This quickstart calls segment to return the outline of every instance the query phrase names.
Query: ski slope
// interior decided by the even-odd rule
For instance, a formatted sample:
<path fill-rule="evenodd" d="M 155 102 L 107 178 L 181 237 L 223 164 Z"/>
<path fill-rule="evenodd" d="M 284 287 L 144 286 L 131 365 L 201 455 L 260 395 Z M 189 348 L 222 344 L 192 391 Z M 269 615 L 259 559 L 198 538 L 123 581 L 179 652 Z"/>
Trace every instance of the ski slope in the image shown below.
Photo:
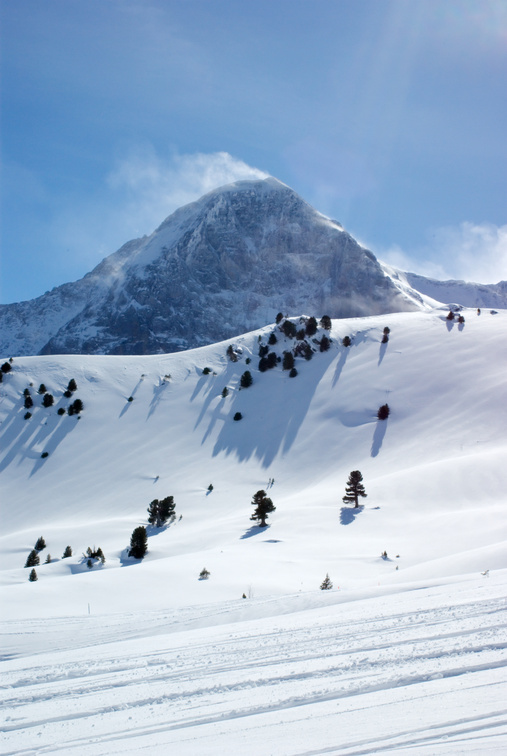
<path fill-rule="evenodd" d="M 183 353 L 145 357 L 17 357 L 0 387 L 1 479 L 0 598 L 2 605 L 2 753 L 148 753 L 285 755 L 389 753 L 503 753 L 507 748 L 506 617 L 507 557 L 507 406 L 505 385 L 507 314 L 464 310 L 465 324 L 446 322 L 447 309 L 332 322 L 330 351 L 296 359 L 295 379 L 279 366 L 262 374 L 257 370 L 259 341 L 266 343 L 274 325 L 227 342 Z M 177 520 L 161 530 L 149 529 L 148 552 L 142 563 L 127 556 L 131 532 L 146 520 L 149 501 L 174 494 Z M 264 487 L 276 506 L 264 530 L 250 521 L 252 495 Z M 341 501 L 349 472 L 360 469 L 368 496 L 356 511 Z M 57 415 L 69 378 L 75 378 L 84 409 L 80 416 Z M 27 556 L 41 534 L 46 541 L 35 583 L 28 582 Z M 101 546 L 107 561 L 87 569 L 86 547 Z M 56 399 L 53 408 L 42 408 L 36 391 L 42 381 Z M 34 406 L 30 420 L 24 420 L 23 391 L 30 383 Z M 278 355 L 295 344 L 276 331 Z M 378 407 L 387 402 L 392 410 L 386 422 L 376 419 Z M 254 385 L 240 390 L 240 377 L 249 368 Z M 327 572 L 335 585 L 329 592 L 318 589 Z M 225 356 L 230 343 L 240 354 L 236 363 Z M 380 344 L 384 326 L 391 328 L 388 344 Z M 65 546 L 72 545 L 73 557 L 61 559 Z M 198 580 L 203 566 L 211 572 L 209 580 Z M 341 344 L 344 335 L 352 337 L 351 348 Z"/>

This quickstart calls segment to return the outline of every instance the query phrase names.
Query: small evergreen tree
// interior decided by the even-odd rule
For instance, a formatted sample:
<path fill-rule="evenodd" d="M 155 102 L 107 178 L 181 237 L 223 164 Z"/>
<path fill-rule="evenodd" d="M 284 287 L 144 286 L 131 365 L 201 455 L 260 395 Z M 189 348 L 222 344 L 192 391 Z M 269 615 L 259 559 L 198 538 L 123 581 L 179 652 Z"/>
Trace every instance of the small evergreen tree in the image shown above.
<path fill-rule="evenodd" d="M 300 341 L 302 341 L 305 339 L 306 335 L 305 329 L 302 328 L 302 329 L 297 330 L 296 335 L 296 339 Z"/>
<path fill-rule="evenodd" d="M 12 368 L 10 363 L 8 362 L 6 362 L 2 364 L 0 370 L 1 368 L 2 373 L 6 373 L 10 372 Z"/>
<path fill-rule="evenodd" d="M 33 549 L 28 556 L 25 564 L 25 568 L 30 567 L 38 566 L 40 563 L 40 559 L 38 554 L 36 550 L 34 549 Z"/>
<path fill-rule="evenodd" d="M 74 413 L 75 414 L 79 414 L 84 408 L 84 406 L 82 400 L 78 398 L 76 398 L 73 403 L 72 405 Z"/>
<path fill-rule="evenodd" d="M 305 328 L 306 334 L 309 336 L 314 336 L 317 331 L 317 323 L 316 318 L 312 316 L 307 320 Z"/>
<path fill-rule="evenodd" d="M 47 391 L 45 384 L 41 383 L 38 390 L 38 394 L 40 394 L 41 395 L 46 393 Z"/>
<path fill-rule="evenodd" d="M 329 590 L 333 588 L 333 584 L 329 577 L 329 576 L 326 572 L 326 576 L 322 583 L 321 582 L 320 589 L 323 590 Z"/>
<path fill-rule="evenodd" d="M 72 548 L 69 546 L 67 546 L 64 551 L 63 556 L 62 554 L 62 559 L 67 558 L 72 556 Z"/>
<path fill-rule="evenodd" d="M 349 475 L 345 490 L 346 492 L 342 499 L 343 502 L 348 503 L 354 502 L 354 507 L 359 508 L 359 497 L 367 497 L 364 487 L 362 483 L 363 477 L 360 471 L 352 471 Z"/>
<path fill-rule="evenodd" d="M 74 392 L 77 390 L 77 385 L 75 379 L 71 378 L 68 384 L 67 390 L 73 393 Z"/>
<path fill-rule="evenodd" d="M 329 339 L 326 335 L 323 335 L 319 344 L 320 352 L 325 352 L 329 350 L 330 348 L 331 343 Z"/>
<path fill-rule="evenodd" d="M 27 411 L 24 416 L 25 421 L 26 420 L 31 418 L 32 417 L 32 413 L 31 413 L 28 411 Z"/>
<path fill-rule="evenodd" d="M 267 345 L 261 344 L 259 348 L 258 356 L 261 358 L 266 357 L 269 351 L 269 347 Z"/>
<path fill-rule="evenodd" d="M 46 556 L 45 564 L 51 563 L 52 559 L 51 560 L 51 556 L 48 552 L 47 558 Z"/>
<path fill-rule="evenodd" d="M 209 367 L 205 367 L 202 372 L 203 375 L 207 375 L 211 373 L 211 369 Z"/>
<path fill-rule="evenodd" d="M 57 410 L 57 414 L 60 416 L 64 415 L 65 413 L 65 409 L 62 407 L 61 407 Z"/>
<path fill-rule="evenodd" d="M 383 420 L 387 419 L 390 413 L 390 409 L 388 404 L 386 403 L 380 407 L 377 413 L 377 416 L 379 420 Z"/>
<path fill-rule="evenodd" d="M 349 336 L 345 336 L 342 340 L 342 345 L 345 347 L 349 347 L 351 344 L 351 340 Z"/>
<path fill-rule="evenodd" d="M 225 388 L 222 391 L 222 395 L 221 393 L 222 398 L 226 398 L 228 396 L 229 392 L 229 391 L 227 387 L 223 387 Z"/>
<path fill-rule="evenodd" d="M 274 352 L 270 352 L 267 357 L 267 365 L 268 369 L 272 369 L 273 368 L 277 365 L 278 359 L 277 354 Z"/>
<path fill-rule="evenodd" d="M 206 580 L 209 578 L 210 574 L 210 572 L 205 568 L 203 568 L 200 573 L 199 575 L 199 579 L 202 580 Z"/>
<path fill-rule="evenodd" d="M 42 536 L 37 539 L 34 549 L 38 552 L 39 552 L 45 549 L 46 548 L 46 544 L 45 540 Z"/>
<path fill-rule="evenodd" d="M 446 318 L 447 320 L 452 321 L 454 320 L 454 313 L 450 310 Z"/>
<path fill-rule="evenodd" d="M 327 315 L 323 315 L 320 321 L 320 326 L 326 330 L 331 330 L 332 326 L 331 318 Z"/>
<path fill-rule="evenodd" d="M 251 515 L 250 520 L 258 522 L 261 527 L 265 527 L 267 525 L 266 521 L 268 518 L 269 513 L 273 512 L 277 509 L 273 504 L 272 500 L 266 496 L 266 492 L 264 490 L 260 490 L 253 496 L 252 503 L 255 508 L 254 513 Z"/>
<path fill-rule="evenodd" d="M 147 534 L 145 526 L 140 526 L 135 528 L 131 536 L 129 555 L 137 559 L 142 559 L 147 552 Z"/>
<path fill-rule="evenodd" d="M 268 363 L 267 358 L 263 356 L 260 360 L 258 366 L 258 370 L 261 372 L 265 372 L 268 368 Z"/>
<path fill-rule="evenodd" d="M 292 353 L 293 352 L 287 351 L 283 353 L 283 360 L 282 364 L 283 370 L 290 370 L 295 367 L 294 366 L 294 357 Z"/>
<path fill-rule="evenodd" d="M 234 421 L 240 421 L 242 418 L 243 417 L 241 412 L 236 412 L 233 418 Z"/>
<path fill-rule="evenodd" d="M 283 315 L 280 311 L 276 316 L 276 317 L 275 321 L 277 325 L 278 324 L 283 320 Z"/>
<path fill-rule="evenodd" d="M 229 345 L 226 351 L 228 357 L 231 362 L 237 362 L 238 358 L 238 356 L 233 347 L 233 345 Z"/>
<path fill-rule="evenodd" d="M 277 338 L 274 332 L 272 332 L 269 337 L 268 339 L 268 343 L 269 345 L 273 345 L 277 343 Z"/>
<path fill-rule="evenodd" d="M 24 402 L 24 406 L 26 409 L 30 409 L 33 405 L 33 400 L 29 394 L 27 395 L 25 395 Z"/>
<path fill-rule="evenodd" d="M 242 388 L 246 388 L 251 386 L 253 381 L 251 373 L 247 369 L 242 375 L 240 380 L 240 384 Z"/>
<path fill-rule="evenodd" d="M 168 496 L 161 500 L 155 499 L 151 502 L 148 508 L 149 517 L 148 518 L 148 522 L 158 528 L 162 527 L 169 519 L 174 519 L 175 515 L 175 504 L 173 496 Z"/>
<path fill-rule="evenodd" d="M 30 573 L 29 577 L 29 581 L 32 582 L 34 582 L 38 580 L 38 577 L 35 569 L 33 568 Z"/>
<path fill-rule="evenodd" d="M 295 324 L 288 320 L 285 320 L 282 326 L 282 328 L 284 335 L 288 338 L 294 338 L 297 330 Z"/>
<path fill-rule="evenodd" d="M 51 407 L 54 403 L 54 399 L 53 395 L 49 393 L 45 393 L 43 397 L 42 405 L 46 408 L 47 408 Z"/>
<path fill-rule="evenodd" d="M 298 374 L 298 372 L 296 368 L 294 367 L 290 370 L 289 375 L 289 377 L 294 378 L 292 377 L 296 377 Z"/>

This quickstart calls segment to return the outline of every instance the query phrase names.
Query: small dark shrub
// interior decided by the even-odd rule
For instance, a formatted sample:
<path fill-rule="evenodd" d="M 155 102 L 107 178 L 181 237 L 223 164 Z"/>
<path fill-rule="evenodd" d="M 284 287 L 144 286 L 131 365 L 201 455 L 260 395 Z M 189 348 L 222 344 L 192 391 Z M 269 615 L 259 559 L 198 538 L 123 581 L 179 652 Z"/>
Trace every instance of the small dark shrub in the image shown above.
<path fill-rule="evenodd" d="M 75 392 L 77 389 L 77 385 L 75 379 L 70 379 L 67 389 L 67 390 L 71 392 Z"/>
<path fill-rule="evenodd" d="M 48 452 L 44 452 L 41 454 L 41 458 L 44 459 L 48 457 L 49 455 L 49 453 Z"/>
<path fill-rule="evenodd" d="M 273 345 L 277 343 L 277 341 L 278 341 L 276 336 L 275 333 L 271 333 L 268 339 L 268 343 L 269 345 Z"/>
<path fill-rule="evenodd" d="M 38 580 L 38 577 L 36 572 L 34 568 L 30 571 L 29 580 L 30 582 L 34 582 Z"/>
<path fill-rule="evenodd" d="M 454 313 L 451 311 L 449 311 L 449 312 L 446 319 L 450 321 L 454 320 Z"/>
<path fill-rule="evenodd" d="M 28 388 L 25 388 L 23 392 L 23 394 L 26 398 L 26 396 L 30 396 L 30 392 Z"/>
<path fill-rule="evenodd" d="M 25 396 L 24 403 L 24 407 L 27 409 L 31 408 L 33 405 L 33 401 L 30 395 L 29 394 Z"/>
<path fill-rule="evenodd" d="M 458 323 L 462 324 L 466 321 L 465 320 L 464 316 L 460 314 L 458 318 Z"/>
<path fill-rule="evenodd" d="M 332 324 L 330 317 L 327 315 L 325 315 L 321 317 L 320 323 L 321 327 L 328 331 L 331 330 Z"/>
<path fill-rule="evenodd" d="M 290 370 L 289 375 L 289 377 L 294 378 L 292 377 L 296 377 L 298 374 L 298 372 L 296 368 L 294 367 Z"/>
<path fill-rule="evenodd" d="M 66 398 L 71 398 L 72 396 L 72 392 L 68 390 L 66 390 L 63 395 Z"/>
<path fill-rule="evenodd" d="M 3 363 L 0 369 L 1 369 L 2 373 L 6 373 L 10 372 L 12 368 L 10 363 L 8 362 L 4 362 L 6 363 Z"/>
<path fill-rule="evenodd" d="M 24 419 L 27 420 L 31 418 L 32 417 L 32 413 L 28 412 L 26 412 L 24 416 Z"/>
<path fill-rule="evenodd" d="M 241 412 L 236 412 L 233 418 L 235 420 L 233 421 L 238 421 L 242 419 L 243 416 L 242 416 Z"/>
<path fill-rule="evenodd" d="M 202 580 L 206 580 L 209 578 L 210 574 L 210 572 L 205 568 L 203 568 L 200 573 L 199 575 L 199 579 Z"/>
<path fill-rule="evenodd" d="M 233 345 L 229 345 L 226 351 L 228 357 L 231 362 L 237 362 L 238 358 L 238 356 L 234 349 Z"/>
<path fill-rule="evenodd" d="M 278 360 L 277 356 L 275 352 L 270 352 L 267 357 L 267 365 L 268 369 L 272 369 L 272 368 L 276 367 L 277 362 Z"/>
<path fill-rule="evenodd" d="M 227 387 L 223 387 L 225 388 L 222 391 L 222 395 L 221 393 L 222 398 L 226 398 L 228 396 L 229 392 L 229 391 Z"/>
<path fill-rule="evenodd" d="M 75 414 L 79 414 L 84 408 L 84 406 L 82 400 L 78 399 L 75 399 L 72 405 L 74 413 Z"/>
<path fill-rule="evenodd" d="M 276 316 L 276 317 L 275 321 L 277 325 L 278 324 L 282 321 L 283 317 L 283 315 L 280 311 Z"/>
<path fill-rule="evenodd" d="M 53 395 L 49 393 L 45 393 L 43 397 L 42 405 L 46 408 L 47 408 L 51 407 L 54 403 L 54 399 Z"/>
<path fill-rule="evenodd" d="M 65 409 L 62 407 L 60 407 L 57 412 L 58 416 L 59 414 L 60 416 L 65 414 Z"/>
<path fill-rule="evenodd" d="M 46 548 L 46 544 L 45 540 L 42 536 L 37 539 L 35 546 L 34 545 L 34 549 L 38 552 L 43 550 Z"/>
<path fill-rule="evenodd" d="M 41 383 L 38 390 L 38 394 L 45 394 L 47 391 L 45 384 Z"/>
<path fill-rule="evenodd" d="M 386 403 L 379 408 L 377 415 L 378 419 L 383 420 L 387 419 L 390 413 L 390 409 L 387 403 Z"/>
<path fill-rule="evenodd" d="M 381 343 L 387 343 L 389 340 L 389 338 L 388 334 L 384 333 L 382 338 Z"/>
<path fill-rule="evenodd" d="M 211 369 L 209 367 L 205 367 L 202 372 L 203 375 L 207 375 L 211 373 Z"/>
<path fill-rule="evenodd" d="M 351 344 L 351 340 L 349 336 L 345 336 L 342 340 L 342 345 L 345 347 L 349 347 Z"/>
<path fill-rule="evenodd" d="M 259 347 L 259 349 L 258 356 L 261 358 L 266 357 L 269 351 L 269 347 L 266 345 L 261 344 Z"/>
<path fill-rule="evenodd" d="M 134 399 L 133 396 L 130 396 L 127 401 L 130 403 L 131 401 L 132 403 Z"/>
<path fill-rule="evenodd" d="M 386 326 L 385 328 L 384 326 L 383 333 L 385 335 L 389 335 L 390 331 L 390 328 Z"/>
<path fill-rule="evenodd" d="M 69 546 L 67 546 L 64 551 L 63 556 L 62 554 L 62 559 L 67 558 L 72 556 L 72 548 Z"/>
<path fill-rule="evenodd" d="M 306 335 L 305 330 L 303 329 L 301 329 L 296 332 L 296 339 L 300 341 L 304 340 Z"/>
<path fill-rule="evenodd" d="M 48 552 L 47 558 L 46 556 L 45 564 L 51 563 L 52 559 L 51 560 L 51 556 Z"/>
<path fill-rule="evenodd" d="M 251 358 L 249 357 L 247 357 L 245 361 L 245 362 L 248 366 L 251 362 Z"/>

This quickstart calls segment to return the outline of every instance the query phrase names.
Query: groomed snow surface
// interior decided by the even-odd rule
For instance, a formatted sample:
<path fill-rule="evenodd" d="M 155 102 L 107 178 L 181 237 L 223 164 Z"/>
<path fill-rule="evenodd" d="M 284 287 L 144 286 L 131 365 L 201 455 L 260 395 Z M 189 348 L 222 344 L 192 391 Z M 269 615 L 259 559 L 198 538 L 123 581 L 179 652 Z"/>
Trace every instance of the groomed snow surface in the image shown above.
<path fill-rule="evenodd" d="M 486 754 L 507 752 L 507 464 L 507 314 L 464 310 L 465 324 L 446 321 L 447 309 L 333 322 L 331 350 L 295 362 L 299 374 L 293 379 L 280 366 L 260 374 L 257 353 L 275 326 L 227 342 L 184 353 L 147 357 L 16 357 L 0 388 L 1 559 L 0 563 L 2 754 L 139 754 L 297 756 L 328 754 Z M 132 529 L 145 524 L 150 500 L 170 495 L 176 499 L 176 521 L 161 530 L 148 529 L 148 555 L 140 562 L 127 556 Z M 356 510 L 341 501 L 350 470 L 361 470 L 368 496 Z M 276 505 L 264 530 L 250 520 L 252 495 L 263 487 Z M 40 535 L 46 540 L 35 582 L 29 582 L 25 560 Z M 107 560 L 87 569 L 86 547 L 101 547 Z M 80 417 L 56 414 L 76 397 L 85 403 Z M 31 418 L 24 421 L 23 390 L 28 387 L 34 401 Z M 281 354 L 295 344 L 276 331 L 278 342 L 269 348 Z M 41 407 L 40 382 L 55 396 L 53 408 Z M 79 387 L 70 401 L 62 395 L 72 377 Z M 377 409 L 387 402 L 392 412 L 386 421 L 377 420 Z M 240 390 L 240 376 L 249 369 L 254 385 Z M 318 590 L 327 572 L 333 583 L 331 591 Z M 225 350 L 232 343 L 240 357 L 229 362 Z M 388 344 L 380 344 L 384 326 L 391 328 Z M 208 580 L 198 580 L 204 566 L 211 572 Z M 353 339 L 348 349 L 340 342 L 346 334 Z M 61 559 L 68 544 L 74 556 Z"/>

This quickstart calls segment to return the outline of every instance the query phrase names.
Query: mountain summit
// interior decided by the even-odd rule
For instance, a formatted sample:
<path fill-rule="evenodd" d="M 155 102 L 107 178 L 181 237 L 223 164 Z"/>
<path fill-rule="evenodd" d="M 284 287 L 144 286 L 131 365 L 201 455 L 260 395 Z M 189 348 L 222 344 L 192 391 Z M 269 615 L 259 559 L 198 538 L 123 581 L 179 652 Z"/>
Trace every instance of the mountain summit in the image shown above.
<path fill-rule="evenodd" d="M 236 182 L 213 191 L 170 215 L 150 236 L 128 242 L 79 281 L 62 285 L 34 300 L 0 307 L 0 352 L 7 355 L 84 353 L 91 354 L 148 354 L 174 352 L 222 340 L 273 321 L 276 313 L 328 315 L 336 318 L 421 309 L 425 299 L 406 281 L 403 286 L 382 267 L 373 254 L 358 244 L 338 223 L 320 214 L 288 187 L 272 177 L 262 180 Z"/>

